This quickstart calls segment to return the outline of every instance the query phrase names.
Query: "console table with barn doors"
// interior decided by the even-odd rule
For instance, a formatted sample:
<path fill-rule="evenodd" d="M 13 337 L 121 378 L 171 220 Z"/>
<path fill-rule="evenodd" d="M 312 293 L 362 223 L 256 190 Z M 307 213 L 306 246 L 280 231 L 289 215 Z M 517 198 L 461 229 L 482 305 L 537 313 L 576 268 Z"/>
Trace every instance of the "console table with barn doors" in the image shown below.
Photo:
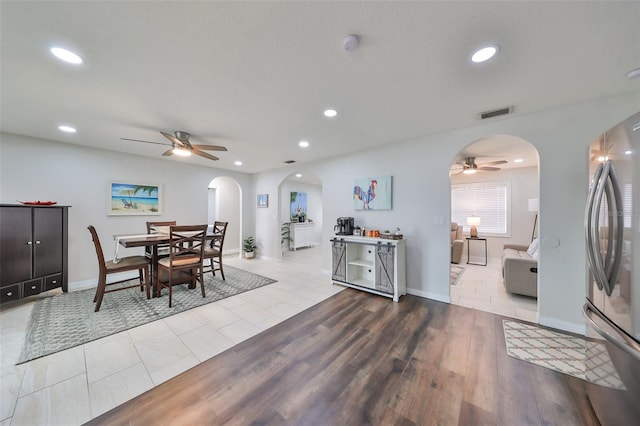
<path fill-rule="evenodd" d="M 332 246 L 332 279 L 334 283 L 365 291 L 386 297 L 392 298 L 394 302 L 398 302 L 399 298 L 406 293 L 405 252 L 405 239 L 393 240 L 377 238 L 354 236 L 336 236 L 331 240 Z"/>

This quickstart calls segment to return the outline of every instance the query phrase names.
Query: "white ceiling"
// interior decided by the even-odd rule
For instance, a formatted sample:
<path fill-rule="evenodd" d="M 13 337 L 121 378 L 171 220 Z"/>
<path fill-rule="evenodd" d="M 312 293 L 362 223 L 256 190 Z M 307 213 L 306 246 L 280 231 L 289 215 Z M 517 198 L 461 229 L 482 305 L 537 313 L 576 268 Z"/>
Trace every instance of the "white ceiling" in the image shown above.
<path fill-rule="evenodd" d="M 640 79 L 628 80 L 625 73 L 640 66 L 640 2 L 400 2 L 396 1 L 374 2 L 219 2 L 1 1 L 0 6 L 1 99 L 0 126 L 6 132 L 160 158 L 166 147 L 121 141 L 120 137 L 165 142 L 159 131 L 190 131 L 193 143 L 225 145 L 229 150 L 216 162 L 195 157 L 166 159 L 252 173 L 284 166 L 284 160 L 304 162 L 478 124 L 479 112 L 512 105 L 517 116 L 640 89 Z M 47 52 L 53 44 L 72 49 L 86 59 L 80 67 L 59 62 Z M 488 43 L 497 43 L 502 47 L 498 57 L 481 65 L 468 61 L 473 50 Z M 361 41 L 358 51 L 346 52 L 342 46 L 343 36 L 357 32 Z M 79 130 L 73 136 L 57 131 L 58 124 L 71 124 Z M 339 117 L 328 120 L 321 113 L 328 106 L 339 109 Z M 304 151 L 296 145 L 303 138 L 312 144 Z M 234 160 L 244 161 L 241 167 L 234 166 Z"/>

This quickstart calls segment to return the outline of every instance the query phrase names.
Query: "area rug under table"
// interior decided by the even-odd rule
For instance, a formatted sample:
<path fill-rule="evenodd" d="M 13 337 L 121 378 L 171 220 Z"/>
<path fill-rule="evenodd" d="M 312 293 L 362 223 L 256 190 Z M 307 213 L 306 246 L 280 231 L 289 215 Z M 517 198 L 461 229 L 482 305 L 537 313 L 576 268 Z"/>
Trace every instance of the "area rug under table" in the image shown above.
<path fill-rule="evenodd" d="M 188 289 L 187 285 L 178 285 L 173 287 L 173 308 L 168 308 L 168 289 L 163 290 L 163 297 L 147 300 L 145 293 L 136 288 L 105 294 L 100 311 L 94 312 L 95 305 L 93 301 L 95 289 L 64 293 L 40 299 L 35 302 L 28 325 L 22 350 L 17 364 L 57 352 L 188 310 L 276 282 L 276 280 L 225 265 L 225 282 L 217 273 L 215 278 L 209 273 L 205 274 L 205 289 L 206 297 L 202 299 L 199 284 L 196 289 Z"/>

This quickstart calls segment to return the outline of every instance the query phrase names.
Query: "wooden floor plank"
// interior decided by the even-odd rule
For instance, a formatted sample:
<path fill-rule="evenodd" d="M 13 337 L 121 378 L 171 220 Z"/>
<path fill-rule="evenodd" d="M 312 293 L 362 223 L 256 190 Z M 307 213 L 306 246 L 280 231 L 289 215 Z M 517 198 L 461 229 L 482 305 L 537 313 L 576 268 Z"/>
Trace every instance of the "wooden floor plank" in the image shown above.
<path fill-rule="evenodd" d="M 484 424 L 510 425 L 567 424 L 597 425 L 581 381 L 507 356 L 501 316 L 407 295 L 396 304 L 382 297 L 348 289 L 319 304 L 199 365 L 93 420 L 89 424 L 165 425 L 206 424 L 316 425 L 359 424 L 411 426 L 429 424 L 451 425 Z"/>

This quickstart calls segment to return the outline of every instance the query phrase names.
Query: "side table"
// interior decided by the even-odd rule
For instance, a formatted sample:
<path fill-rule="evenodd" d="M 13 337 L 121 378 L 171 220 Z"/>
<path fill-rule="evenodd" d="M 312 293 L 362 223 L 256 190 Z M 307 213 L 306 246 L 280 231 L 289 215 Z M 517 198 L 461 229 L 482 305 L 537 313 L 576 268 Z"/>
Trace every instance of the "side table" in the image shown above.
<path fill-rule="evenodd" d="M 471 264 L 475 265 L 486 266 L 487 264 L 487 240 L 486 238 L 474 237 L 466 237 L 467 243 L 467 264 Z M 470 243 L 472 240 L 475 241 L 484 241 L 484 248 L 485 260 L 484 264 L 480 263 L 473 263 L 469 261 L 470 257 Z"/>

